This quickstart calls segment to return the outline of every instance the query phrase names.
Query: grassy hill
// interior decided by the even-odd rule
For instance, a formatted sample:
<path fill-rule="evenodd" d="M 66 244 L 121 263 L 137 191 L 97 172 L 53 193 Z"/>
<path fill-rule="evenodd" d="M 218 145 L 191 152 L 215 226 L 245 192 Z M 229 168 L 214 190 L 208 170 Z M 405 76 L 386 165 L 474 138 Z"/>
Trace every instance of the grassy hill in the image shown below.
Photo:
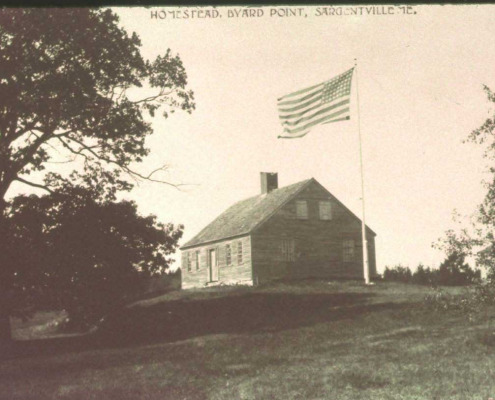
<path fill-rule="evenodd" d="M 77 337 L 47 337 L 46 330 L 41 329 L 44 339 L 34 340 L 37 324 L 17 328 L 27 340 L 16 342 L 15 354 L 0 362 L 0 398 L 5 399 L 229 399 L 484 399 L 495 397 L 495 349 L 479 340 L 488 327 L 484 321 L 473 323 L 455 311 L 435 312 L 424 306 L 423 299 L 432 289 L 420 286 L 385 283 L 367 287 L 357 282 L 329 282 L 307 281 L 296 283 L 279 283 L 262 287 L 212 288 L 194 291 L 175 292 L 139 302 L 106 318 L 96 334 Z M 463 289 L 450 288 L 452 294 L 461 293 Z M 47 326 L 48 322 L 38 320 L 38 326 Z"/>

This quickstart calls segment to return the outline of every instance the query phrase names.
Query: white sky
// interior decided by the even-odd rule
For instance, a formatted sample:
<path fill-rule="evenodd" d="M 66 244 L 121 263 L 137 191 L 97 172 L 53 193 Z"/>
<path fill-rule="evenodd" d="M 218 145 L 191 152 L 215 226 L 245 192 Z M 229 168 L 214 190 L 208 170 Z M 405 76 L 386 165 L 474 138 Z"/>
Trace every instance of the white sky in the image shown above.
<path fill-rule="evenodd" d="M 349 69 L 358 57 L 359 90 L 365 174 L 366 222 L 378 235 L 376 239 L 378 270 L 399 263 L 414 267 L 420 262 L 436 266 L 444 255 L 430 246 L 452 225 L 451 216 L 453 208 L 464 214 L 471 213 L 484 194 L 481 183 L 484 162 L 479 148 L 461 141 L 487 118 L 490 106 L 482 89 L 482 83 L 495 89 L 495 7 L 490 5 L 466 6 L 417 6 L 415 15 L 316 16 L 316 7 L 304 7 L 307 17 L 271 18 L 267 7 L 263 18 L 227 18 L 227 10 L 237 7 L 218 8 L 224 17 L 216 19 L 150 19 L 153 10 L 179 10 L 175 8 L 116 8 L 123 27 L 140 35 L 144 57 L 153 58 L 170 48 L 181 56 L 189 77 L 189 86 L 195 93 L 197 108 L 192 114 L 177 113 L 166 120 L 155 118 L 153 125 L 156 133 L 149 140 L 152 152 L 140 169 L 147 172 L 166 162 L 171 166 L 167 177 L 172 182 L 196 184 L 181 191 L 155 183 L 144 183 L 131 194 L 144 214 L 154 213 L 162 220 L 185 224 L 184 243 L 234 202 L 259 193 L 259 171 L 279 172 L 279 187 L 313 177 L 358 215 L 360 211 L 360 177 L 355 92 L 352 100 L 351 121 L 319 126 L 302 139 L 286 140 L 276 138 L 281 131 L 276 108 L 277 97 L 326 80 Z"/>
<path fill-rule="evenodd" d="M 348 69 L 358 59 L 359 89 L 364 162 L 367 223 L 377 232 L 377 268 L 402 263 L 414 267 L 420 262 L 437 265 L 444 255 L 430 246 L 452 225 L 451 215 L 454 208 L 463 213 L 471 213 L 483 196 L 481 181 L 484 162 L 479 148 L 461 141 L 487 118 L 490 106 L 482 89 L 482 83 L 495 88 L 495 6 L 418 6 L 415 15 L 334 16 L 316 17 L 316 7 L 305 7 L 306 17 L 277 18 L 268 16 L 270 8 L 265 8 L 263 18 L 227 18 L 227 10 L 236 7 L 218 8 L 224 17 L 215 19 L 151 19 L 151 11 L 179 9 L 146 8 L 117 9 L 122 25 L 129 31 L 136 31 L 142 40 L 144 56 L 152 58 L 170 48 L 181 56 L 189 76 L 190 86 L 195 92 L 197 108 L 193 115 L 177 114 L 168 119 L 154 121 L 155 134 L 150 141 L 152 153 L 144 166 L 150 169 L 164 161 L 170 164 L 169 180 L 196 184 L 181 192 L 159 184 L 143 184 L 132 193 L 143 213 L 155 213 L 161 220 L 185 223 L 184 242 L 190 238 L 231 204 L 259 192 L 259 171 L 278 172 L 281 187 L 313 176 L 354 212 L 360 216 L 360 186 L 356 101 L 349 121 L 318 127 L 304 138 L 292 140 L 276 139 L 281 130 L 276 109 L 277 97 L 330 78 Z"/>

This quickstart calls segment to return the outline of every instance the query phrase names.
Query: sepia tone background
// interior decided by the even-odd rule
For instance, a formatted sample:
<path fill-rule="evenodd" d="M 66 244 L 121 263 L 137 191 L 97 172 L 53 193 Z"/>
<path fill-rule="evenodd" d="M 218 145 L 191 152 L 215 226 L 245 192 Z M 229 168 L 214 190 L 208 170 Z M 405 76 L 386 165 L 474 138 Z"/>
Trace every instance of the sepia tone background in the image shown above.
<path fill-rule="evenodd" d="M 126 30 L 138 32 L 143 44 L 143 57 L 153 58 L 170 48 L 182 58 L 196 97 L 197 109 L 193 114 L 178 113 L 167 120 L 156 118 L 153 125 L 155 133 L 150 140 L 151 154 L 139 168 L 151 170 L 167 162 L 170 168 L 164 177 L 173 183 L 188 184 L 179 190 L 145 181 L 130 194 L 143 214 L 154 213 L 162 220 L 186 224 L 182 244 L 234 202 L 259 193 L 259 171 L 278 172 L 281 187 L 313 176 L 354 212 L 360 216 L 360 185 L 355 80 L 353 86 L 351 121 L 317 127 L 306 137 L 296 140 L 276 139 L 281 132 L 276 105 L 277 98 L 292 91 L 326 80 L 350 68 L 358 60 L 359 88 L 365 180 L 367 223 L 377 234 L 376 242 L 378 271 L 397 263 L 437 265 L 444 255 L 430 246 L 451 226 L 451 215 L 454 208 L 463 214 L 471 213 L 482 198 L 483 165 L 480 148 L 461 141 L 487 118 L 489 107 L 482 85 L 495 86 L 495 27 L 492 16 L 495 6 L 416 6 L 412 15 L 316 16 L 318 7 L 304 7 L 305 16 L 289 17 L 269 16 L 270 7 L 264 7 L 264 16 L 259 18 L 228 18 L 227 12 L 241 7 L 220 7 L 221 18 L 190 19 L 152 18 L 152 12 L 175 10 L 180 8 L 115 8 Z"/>
<path fill-rule="evenodd" d="M 248 399 L 419 399 L 484 400 L 494 398 L 495 340 L 493 325 L 495 306 L 492 187 L 483 187 L 484 170 L 494 159 L 483 160 L 480 145 L 462 142 L 489 117 L 488 127 L 493 129 L 493 101 L 487 101 L 483 83 L 495 90 L 493 6 L 367 6 L 361 16 L 321 16 L 323 7 L 114 8 L 121 19 L 117 28 L 110 12 L 101 24 L 88 23 L 88 16 L 99 12 L 32 9 L 25 13 L 0 12 L 18 41 L 0 36 L 21 62 L 15 66 L 8 52 L 2 59 L 17 80 L 26 79 L 28 89 L 21 98 L 43 109 L 45 96 L 37 96 L 30 71 L 31 52 L 44 59 L 44 49 L 31 39 L 50 31 L 78 55 L 88 49 L 90 72 L 98 76 L 102 60 L 112 81 L 135 58 L 127 51 L 115 54 L 122 44 L 120 26 L 141 36 L 143 58 L 153 59 L 170 49 L 180 54 L 198 108 L 191 114 L 179 112 L 167 119 L 157 116 L 153 122 L 154 133 L 149 139 L 150 155 L 132 168 L 145 176 L 167 163 L 167 172 L 152 177 L 176 184 L 178 188 L 144 179 L 133 191 L 118 195 L 136 200 L 136 205 L 93 198 L 103 180 L 90 170 L 91 179 L 80 194 L 58 190 L 48 199 L 17 197 L 20 206 L 8 216 L 0 251 L 3 276 L 0 285 L 0 399 Z M 333 77 L 352 67 L 357 57 L 366 188 L 367 223 L 376 233 L 377 272 L 398 263 L 416 268 L 421 261 L 436 269 L 393 268 L 367 286 L 362 280 L 288 279 L 251 286 L 232 284 L 185 290 L 184 270 L 150 278 L 147 274 L 169 265 L 156 254 L 174 252 L 182 227 L 162 226 L 145 216 L 155 213 L 160 221 L 186 224 L 182 245 L 234 202 L 260 193 L 260 171 L 277 172 L 280 187 L 313 177 L 354 212 L 360 216 L 360 185 L 356 80 L 353 85 L 351 120 L 317 127 L 303 139 L 281 141 L 276 98 Z M 464 253 L 475 241 L 468 240 L 455 249 L 434 250 L 430 245 L 452 226 L 452 210 L 469 215 L 483 199 L 487 204 L 485 221 L 477 221 L 482 241 L 473 252 L 492 275 L 485 280 L 464 264 Z M 80 62 L 71 57 L 68 76 L 63 71 L 46 93 L 58 92 L 71 106 L 70 120 L 99 102 L 75 96 L 84 80 L 78 80 Z M 111 128 L 132 127 L 133 118 L 121 118 L 100 131 L 89 119 L 83 119 L 82 130 L 113 137 Z M 66 160 L 55 145 L 49 169 L 67 174 L 81 161 Z M 186 11 L 216 11 L 222 18 L 182 19 Z M 146 129 L 116 129 L 124 144 Z M 155 72 L 176 73 L 173 63 L 166 61 L 157 71 L 135 70 L 146 77 Z M 229 12 L 248 10 L 264 17 L 228 18 Z M 49 77 L 56 63 L 47 62 L 40 69 Z M 259 253 L 271 271 L 278 261 Z M 18 185 L 9 192 L 10 196 L 32 189 Z M 42 182 L 43 171 L 30 174 L 34 182 Z M 103 88 L 90 78 L 88 92 Z M 492 146 L 492 135 L 478 136 Z M 65 97 L 66 82 L 76 82 Z M 279 17 L 301 9 L 299 16 Z M 180 85 L 184 78 L 175 76 L 171 80 Z M 129 100 L 148 94 L 146 88 Z M 77 32 L 78 41 L 64 40 Z M 332 11 L 358 10 L 343 6 Z M 107 25 L 116 34 L 107 38 Z"/>

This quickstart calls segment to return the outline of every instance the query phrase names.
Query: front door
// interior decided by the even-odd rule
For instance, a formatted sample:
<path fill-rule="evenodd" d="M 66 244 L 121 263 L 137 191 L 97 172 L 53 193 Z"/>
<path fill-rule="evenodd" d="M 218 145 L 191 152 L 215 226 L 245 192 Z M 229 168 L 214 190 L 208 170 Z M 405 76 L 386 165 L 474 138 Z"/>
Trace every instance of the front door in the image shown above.
<path fill-rule="evenodd" d="M 210 251 L 209 249 L 209 259 L 210 277 L 210 281 L 218 281 L 218 268 L 216 256 L 216 251 L 215 249 L 211 249 Z"/>

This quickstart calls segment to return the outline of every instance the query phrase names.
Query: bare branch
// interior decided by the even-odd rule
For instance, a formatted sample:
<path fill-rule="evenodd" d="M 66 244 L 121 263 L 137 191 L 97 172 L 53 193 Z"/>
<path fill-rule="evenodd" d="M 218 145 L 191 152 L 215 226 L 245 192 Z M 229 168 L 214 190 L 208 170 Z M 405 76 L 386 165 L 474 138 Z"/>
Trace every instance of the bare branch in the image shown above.
<path fill-rule="evenodd" d="M 71 129 L 63 132 L 57 133 L 52 136 L 56 137 L 64 137 L 68 135 L 69 133 L 73 133 L 75 132 Z"/>
<path fill-rule="evenodd" d="M 50 188 L 45 185 L 39 184 L 25 180 L 25 179 L 18 177 L 17 177 L 13 180 L 16 180 L 27 185 L 47 191 L 52 194 L 54 193 Z"/>
<path fill-rule="evenodd" d="M 88 156 L 82 152 L 86 149 L 81 148 L 77 150 L 74 149 L 60 137 L 56 137 L 62 144 L 63 146 L 76 156 L 82 156 L 86 159 L 88 159 Z"/>
<path fill-rule="evenodd" d="M 166 93 L 161 90 L 159 94 L 152 96 L 136 101 L 132 102 L 134 104 L 145 103 L 153 101 L 158 99 L 158 98 L 167 96 L 173 93 L 173 91 L 170 91 Z"/>
<path fill-rule="evenodd" d="M 65 160 L 61 161 L 46 161 L 46 163 L 51 164 L 67 164 L 75 161 L 76 157 L 77 156 L 72 156 L 74 157 L 70 157 Z"/>
<path fill-rule="evenodd" d="M 46 141 L 45 144 L 51 148 L 56 152 L 60 154 L 60 151 L 48 141 Z M 37 136 L 36 134 L 35 136 Z"/>
<path fill-rule="evenodd" d="M 169 168 L 168 167 L 165 163 L 164 165 L 150 172 L 151 173 L 146 176 L 146 179 L 150 179 L 154 174 L 160 171 L 165 171 Z"/>
<path fill-rule="evenodd" d="M 181 186 L 185 186 L 185 184 L 175 184 L 165 181 L 157 179 L 150 178 L 150 176 L 154 174 L 153 173 L 158 171 L 162 169 L 160 169 L 156 170 L 148 175 L 149 176 L 145 176 L 129 168 L 124 166 L 120 166 L 122 169 L 130 175 L 132 175 L 146 181 L 164 184 L 170 186 L 171 186 L 179 190 Z"/>
<path fill-rule="evenodd" d="M 87 145 L 83 142 L 72 137 L 69 136 L 66 138 L 76 143 L 81 147 L 78 151 L 71 148 L 60 138 L 57 138 L 62 141 L 70 151 L 77 155 L 83 155 L 87 159 L 89 159 L 88 155 L 83 153 L 83 151 L 87 151 L 96 158 L 109 164 L 115 165 L 123 171 L 127 173 L 136 183 L 139 183 L 139 179 L 163 184 L 174 187 L 179 190 L 180 186 L 186 186 L 183 184 L 175 184 L 165 181 L 151 178 L 153 174 L 161 170 L 166 170 L 166 165 L 156 169 L 146 176 L 116 161 L 100 155 L 95 152 L 93 147 Z"/>

